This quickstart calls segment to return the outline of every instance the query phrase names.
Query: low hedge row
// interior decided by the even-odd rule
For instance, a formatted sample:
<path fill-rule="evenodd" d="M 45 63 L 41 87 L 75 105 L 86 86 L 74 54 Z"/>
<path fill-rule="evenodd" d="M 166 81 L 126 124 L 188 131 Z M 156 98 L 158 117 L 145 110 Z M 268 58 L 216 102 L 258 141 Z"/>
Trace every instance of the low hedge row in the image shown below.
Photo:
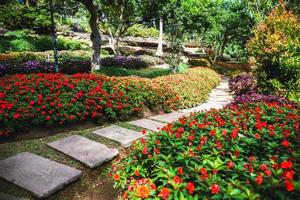
<path fill-rule="evenodd" d="M 51 50 L 46 52 L 17 52 L 6 54 L 0 54 L 0 75 L 10 74 L 25 73 L 40 73 L 55 72 L 53 58 L 53 53 Z M 105 57 L 101 59 L 102 66 L 115 67 L 122 67 L 128 69 L 139 69 L 144 68 L 155 65 L 164 64 L 164 61 L 160 58 L 147 55 L 133 56 L 127 56 L 107 57 L 107 51 L 102 51 L 101 55 Z M 90 52 L 80 50 L 71 52 L 69 51 L 59 51 L 58 58 L 60 70 L 61 73 L 71 74 L 78 73 L 90 72 Z"/>
<path fill-rule="evenodd" d="M 196 113 L 192 116 L 182 118 L 173 124 L 169 124 L 157 133 L 147 135 L 148 140 L 142 139 L 135 144 L 131 152 L 114 163 L 112 174 L 115 184 L 123 189 L 123 199 L 130 199 L 253 199 L 300 199 L 300 179 L 299 175 L 300 167 L 299 162 L 300 156 L 299 152 L 300 142 L 299 134 L 300 110 L 290 104 L 281 104 L 265 102 L 243 104 L 231 105 L 221 110 L 211 110 L 205 113 Z"/>
<path fill-rule="evenodd" d="M 145 106 L 153 109 L 168 111 L 191 105 L 189 101 L 201 103 L 207 97 L 209 92 L 216 84 L 220 78 L 217 73 L 210 69 L 206 68 L 194 68 L 183 74 L 178 74 L 151 79 L 132 77 L 125 77 L 119 78 L 93 74 L 75 74 L 71 76 L 62 74 L 40 74 L 18 75 L 6 76 L 0 79 L 0 128 L 2 135 L 15 131 L 26 126 L 37 125 L 45 125 L 50 126 L 56 124 L 62 124 L 90 119 L 108 118 L 111 119 L 125 119 L 143 110 Z"/>

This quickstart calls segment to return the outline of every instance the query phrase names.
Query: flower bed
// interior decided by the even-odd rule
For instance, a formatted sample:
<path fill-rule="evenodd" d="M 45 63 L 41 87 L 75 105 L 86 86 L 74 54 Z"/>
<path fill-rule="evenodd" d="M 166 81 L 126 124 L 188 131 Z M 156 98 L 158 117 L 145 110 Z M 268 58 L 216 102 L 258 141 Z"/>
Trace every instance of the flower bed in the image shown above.
<path fill-rule="evenodd" d="M 120 186 L 124 191 L 123 197 L 130 199 L 251 199 L 299 199 L 300 194 L 299 175 L 299 149 L 300 145 L 299 134 L 300 110 L 289 104 L 282 104 L 261 102 L 245 104 L 231 105 L 219 111 L 214 110 L 204 113 L 197 113 L 190 117 L 181 119 L 173 124 L 169 124 L 160 132 L 148 135 L 148 140 L 142 139 L 134 145 L 131 152 L 116 162 L 113 168 L 113 177 L 116 186 Z"/>
<path fill-rule="evenodd" d="M 36 125 L 45 125 L 49 126 L 75 122 L 90 119 L 108 118 L 111 119 L 125 119 L 143 110 L 145 106 L 153 110 L 162 110 L 166 111 L 175 110 L 183 106 L 181 102 L 185 97 L 185 92 L 192 86 L 197 89 L 198 94 L 193 100 L 193 95 L 189 98 L 191 101 L 201 103 L 202 99 L 198 97 L 203 94 L 203 99 L 208 96 L 209 91 L 214 87 L 220 78 L 213 70 L 205 68 L 196 68 L 189 71 L 185 74 L 174 75 L 173 81 L 180 81 L 184 78 L 191 81 L 191 84 L 183 83 L 180 88 L 175 88 L 176 83 L 171 84 L 170 80 L 171 76 L 160 77 L 159 80 L 133 77 L 125 77 L 121 78 L 109 77 L 103 75 L 79 74 L 75 74 L 71 76 L 60 74 L 36 74 L 7 76 L 0 79 L 0 127 L 1 135 L 5 135 L 11 132 L 27 126 Z M 195 84 L 201 80 L 201 85 Z M 198 79 L 193 76 L 197 74 Z"/>

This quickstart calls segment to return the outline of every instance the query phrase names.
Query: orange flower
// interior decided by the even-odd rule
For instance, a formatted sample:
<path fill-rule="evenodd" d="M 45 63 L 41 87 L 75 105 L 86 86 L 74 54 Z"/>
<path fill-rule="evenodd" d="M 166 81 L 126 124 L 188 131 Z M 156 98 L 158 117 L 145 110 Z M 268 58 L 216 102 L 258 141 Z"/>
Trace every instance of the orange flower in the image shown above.
<path fill-rule="evenodd" d="M 120 175 L 119 174 L 115 174 L 113 178 L 115 181 L 119 181 L 120 179 Z"/>
<path fill-rule="evenodd" d="M 144 198 L 148 198 L 149 194 L 149 188 L 147 186 L 143 185 L 141 186 L 136 189 L 136 193 L 137 197 Z"/>

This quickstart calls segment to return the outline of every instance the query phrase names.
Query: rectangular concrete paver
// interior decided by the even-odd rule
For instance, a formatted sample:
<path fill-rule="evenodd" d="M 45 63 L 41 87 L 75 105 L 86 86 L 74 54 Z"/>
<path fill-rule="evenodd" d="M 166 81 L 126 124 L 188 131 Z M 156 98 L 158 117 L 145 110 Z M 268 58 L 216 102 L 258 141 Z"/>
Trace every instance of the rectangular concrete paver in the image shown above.
<path fill-rule="evenodd" d="M 132 142 L 144 136 L 142 133 L 121 127 L 114 125 L 111 126 L 103 128 L 93 131 L 93 133 L 106 138 L 119 142 L 123 147 L 127 147 L 131 145 Z"/>
<path fill-rule="evenodd" d="M 225 104 L 217 104 L 209 103 L 205 103 L 199 106 L 187 109 L 182 110 L 183 113 L 199 112 L 202 112 L 207 111 L 214 108 L 215 109 L 220 109 L 225 106 L 223 105 Z"/>
<path fill-rule="evenodd" d="M 0 200 L 25 200 L 27 199 L 17 197 L 9 194 L 1 193 L 0 194 Z"/>
<path fill-rule="evenodd" d="M 185 115 L 186 115 L 185 113 L 177 112 L 172 112 L 172 113 L 157 115 L 149 117 L 151 119 L 152 119 L 164 122 L 171 123 L 178 120 L 180 118 L 184 116 Z"/>
<path fill-rule="evenodd" d="M 81 162 L 87 166 L 91 168 L 95 168 L 95 167 L 99 166 L 105 162 L 110 160 L 119 154 L 118 150 L 116 149 L 109 148 L 105 145 L 86 138 L 78 135 L 73 135 L 68 137 L 48 144 L 51 147 L 77 160 Z"/>
<path fill-rule="evenodd" d="M 45 198 L 49 196 L 65 186 L 78 179 L 82 174 L 82 172 L 76 169 L 50 160 L 36 155 L 28 152 L 24 152 L 8 158 L 4 160 L 0 161 L 0 177 L 1 177 L 14 184 L 29 191 L 31 193 L 38 198 Z"/>
<path fill-rule="evenodd" d="M 159 122 L 149 119 L 139 119 L 141 120 L 137 120 L 128 122 L 130 124 L 140 127 L 153 131 L 159 131 L 159 129 L 160 129 L 166 125 L 166 124 Z"/>

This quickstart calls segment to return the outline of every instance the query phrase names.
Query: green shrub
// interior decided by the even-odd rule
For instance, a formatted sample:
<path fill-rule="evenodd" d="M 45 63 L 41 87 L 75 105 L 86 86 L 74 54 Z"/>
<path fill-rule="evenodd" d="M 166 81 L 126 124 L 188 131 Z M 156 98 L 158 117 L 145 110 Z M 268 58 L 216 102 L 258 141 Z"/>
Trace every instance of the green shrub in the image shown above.
<path fill-rule="evenodd" d="M 45 7 L 38 7 L 30 6 L 28 7 L 20 4 L 14 1 L 11 1 L 11 2 L 4 4 L 0 6 L 0 23 L 3 27 L 8 29 L 11 30 L 23 29 L 30 28 L 30 29 L 35 28 L 42 32 L 50 32 L 50 24 L 51 26 L 50 15 L 48 9 L 45 9 Z"/>
<path fill-rule="evenodd" d="M 126 36 L 141 37 L 146 38 L 153 37 L 151 38 L 156 38 L 160 35 L 159 34 L 158 30 L 152 27 L 150 28 L 148 28 L 141 24 L 136 24 L 127 29 Z"/>
<path fill-rule="evenodd" d="M 258 25 L 254 32 L 254 36 L 248 43 L 248 49 L 250 54 L 254 57 L 257 64 L 256 74 L 258 81 L 258 85 L 263 93 L 270 93 L 287 96 L 291 94 L 295 94 L 295 91 L 299 90 L 299 85 L 297 82 L 300 77 L 300 42 L 299 38 L 300 32 L 300 25 L 298 17 L 286 10 L 283 4 L 278 5 L 262 23 Z"/>
<path fill-rule="evenodd" d="M 165 126 L 160 132 L 147 134 L 147 139 L 142 139 L 134 144 L 129 154 L 125 154 L 113 164 L 112 171 L 115 186 L 119 186 L 123 191 L 122 196 L 126 199 L 186 199 L 190 200 L 207 199 L 263 199 L 267 200 L 276 199 L 300 199 L 299 172 L 300 168 L 299 161 L 299 115 L 300 109 L 289 104 L 265 103 L 255 103 L 232 105 L 220 110 L 211 110 L 205 113 L 195 113 L 189 117 L 184 117 L 173 123 Z"/>
<path fill-rule="evenodd" d="M 188 62 L 189 65 L 194 66 L 198 66 L 211 67 L 211 66 L 208 60 L 206 59 L 190 59 Z"/>
<path fill-rule="evenodd" d="M 44 51 L 51 50 L 53 49 L 52 40 L 50 36 L 46 35 L 38 35 L 33 32 L 34 31 L 26 30 L 20 30 L 18 31 L 11 31 L 5 34 L 0 40 L 0 53 L 11 52 L 35 51 Z M 58 50 L 75 50 L 88 49 L 89 47 L 87 43 L 83 41 L 73 40 L 65 38 L 61 36 L 57 38 L 57 44 Z"/>

